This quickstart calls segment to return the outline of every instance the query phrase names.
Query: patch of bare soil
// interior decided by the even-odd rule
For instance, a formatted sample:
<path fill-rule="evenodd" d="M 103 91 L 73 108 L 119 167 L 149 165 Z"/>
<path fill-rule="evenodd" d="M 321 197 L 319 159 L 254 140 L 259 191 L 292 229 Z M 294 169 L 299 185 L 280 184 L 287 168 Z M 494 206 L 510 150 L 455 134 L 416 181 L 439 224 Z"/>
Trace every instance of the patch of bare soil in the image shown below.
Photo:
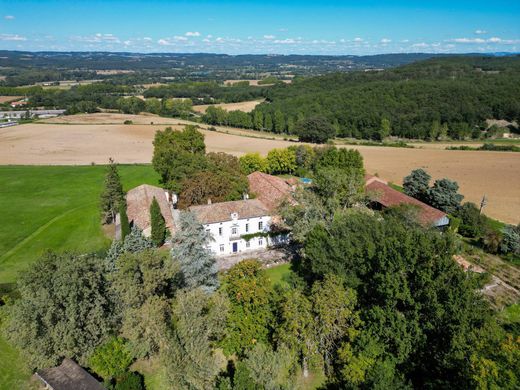
<path fill-rule="evenodd" d="M 218 107 L 222 108 L 227 111 L 232 111 L 237 110 L 245 112 L 251 112 L 256 106 L 264 101 L 264 99 L 259 100 L 249 101 L 234 103 L 224 103 L 205 105 L 197 105 L 193 106 L 193 111 L 200 113 L 205 113 L 208 107 L 215 106 L 213 107 Z"/>

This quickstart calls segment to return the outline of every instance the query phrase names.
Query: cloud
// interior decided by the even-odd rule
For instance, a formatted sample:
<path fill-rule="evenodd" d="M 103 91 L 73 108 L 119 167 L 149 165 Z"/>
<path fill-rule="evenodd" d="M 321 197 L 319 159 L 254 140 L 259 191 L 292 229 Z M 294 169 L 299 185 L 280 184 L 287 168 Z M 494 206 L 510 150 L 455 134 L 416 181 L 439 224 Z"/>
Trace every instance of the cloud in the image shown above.
<path fill-rule="evenodd" d="M 485 30 L 478 29 L 474 31 L 474 34 L 480 35 L 485 34 L 487 34 L 487 31 Z"/>
<path fill-rule="evenodd" d="M 274 40 L 273 43 L 278 44 L 293 44 L 297 43 L 297 40 L 290 38 L 286 38 L 288 39 L 278 40 Z"/>
<path fill-rule="evenodd" d="M 392 42 L 392 40 L 387 38 L 383 38 L 379 41 L 383 44 L 387 44 Z"/>
<path fill-rule="evenodd" d="M 185 33 L 185 36 L 190 37 L 199 37 L 201 35 L 198 31 L 192 32 L 191 33 L 190 31 Z"/>
<path fill-rule="evenodd" d="M 458 38 L 447 40 L 447 42 L 467 44 L 486 44 L 484 43 L 493 44 L 505 44 L 507 45 L 520 43 L 520 39 L 505 39 L 497 37 L 491 37 L 487 39 L 479 38 Z"/>
<path fill-rule="evenodd" d="M 0 34 L 0 41 L 25 41 L 28 39 L 25 37 L 21 36 L 17 34 Z"/>
<path fill-rule="evenodd" d="M 151 42 L 152 40 L 153 39 L 149 37 L 145 37 L 144 36 L 143 41 Z"/>
<path fill-rule="evenodd" d="M 264 35 L 263 38 L 269 40 L 275 39 L 275 36 L 273 35 Z"/>
<path fill-rule="evenodd" d="M 89 43 L 121 43 L 120 39 L 116 36 L 112 34 L 108 34 L 96 33 L 95 35 L 85 36 L 75 36 L 71 37 L 71 40 L 74 41 Z"/>
<path fill-rule="evenodd" d="M 424 42 L 420 42 L 422 43 L 416 43 L 412 45 L 412 47 L 417 48 L 426 48 L 430 46 L 430 45 Z"/>
<path fill-rule="evenodd" d="M 355 39 L 352 41 L 357 42 L 359 43 L 365 41 L 361 38 L 359 37 L 355 37 L 357 38 L 353 38 Z"/>
<path fill-rule="evenodd" d="M 173 38 L 174 40 L 179 42 L 186 41 L 189 39 L 184 36 L 174 36 Z"/>
<path fill-rule="evenodd" d="M 160 45 L 164 46 L 171 45 L 171 44 L 168 40 L 164 39 L 160 39 L 156 42 Z"/>
<path fill-rule="evenodd" d="M 288 28 L 281 28 L 277 31 L 283 32 L 287 32 L 288 30 Z"/>
<path fill-rule="evenodd" d="M 11 15 L 5 15 L 4 18 L 6 20 L 14 20 L 15 18 L 15 16 Z"/>

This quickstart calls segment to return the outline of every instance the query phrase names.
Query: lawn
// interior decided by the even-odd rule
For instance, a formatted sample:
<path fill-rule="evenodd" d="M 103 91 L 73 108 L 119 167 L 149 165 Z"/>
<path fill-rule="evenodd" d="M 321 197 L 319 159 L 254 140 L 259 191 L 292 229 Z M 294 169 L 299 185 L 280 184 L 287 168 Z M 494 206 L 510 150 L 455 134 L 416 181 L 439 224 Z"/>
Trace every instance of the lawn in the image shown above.
<path fill-rule="evenodd" d="M 292 266 L 289 264 L 284 264 L 272 267 L 265 270 L 267 275 L 269 278 L 273 286 L 278 285 L 282 286 L 287 284 L 286 278 L 293 272 L 290 268 Z"/>
<path fill-rule="evenodd" d="M 102 190 L 105 170 L 105 166 L 0 166 L 0 212 L 2 216 L 0 227 L 0 284 L 15 282 L 18 273 L 24 270 L 48 249 L 59 251 L 70 250 L 85 252 L 104 250 L 111 242 L 104 234 L 100 225 L 99 208 L 99 195 Z M 125 190 L 143 183 L 157 184 L 159 178 L 150 165 L 121 165 L 119 169 Z"/>
<path fill-rule="evenodd" d="M 31 387 L 28 381 L 32 373 L 26 368 L 18 352 L 8 344 L 6 342 L 1 336 L 0 339 L 0 390 L 26 389 Z"/>

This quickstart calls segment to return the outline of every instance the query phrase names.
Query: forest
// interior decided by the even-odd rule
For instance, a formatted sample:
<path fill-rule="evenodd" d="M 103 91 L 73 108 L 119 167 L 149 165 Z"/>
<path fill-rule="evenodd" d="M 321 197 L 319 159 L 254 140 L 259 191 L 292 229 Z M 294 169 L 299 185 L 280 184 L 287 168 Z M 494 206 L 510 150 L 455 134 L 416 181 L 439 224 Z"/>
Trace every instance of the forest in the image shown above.
<path fill-rule="evenodd" d="M 326 118 L 335 128 L 338 136 L 368 139 L 381 139 L 387 136 L 417 139 L 440 139 L 448 137 L 454 139 L 479 138 L 486 119 L 520 120 L 520 56 L 499 58 L 479 57 L 465 57 L 432 59 L 381 72 L 336 73 L 314 78 L 300 79 L 287 86 L 276 86 L 268 90 L 267 102 L 257 107 L 251 116 L 270 117 L 269 124 L 278 116 L 280 125 L 267 129 L 277 132 L 294 133 L 294 124 L 306 116 L 318 115 Z"/>

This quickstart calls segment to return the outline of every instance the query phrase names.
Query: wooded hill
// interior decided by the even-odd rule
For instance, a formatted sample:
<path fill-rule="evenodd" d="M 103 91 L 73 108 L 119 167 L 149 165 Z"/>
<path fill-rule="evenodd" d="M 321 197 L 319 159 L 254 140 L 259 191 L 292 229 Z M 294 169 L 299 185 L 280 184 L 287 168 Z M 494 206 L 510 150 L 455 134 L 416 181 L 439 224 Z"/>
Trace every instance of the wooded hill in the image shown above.
<path fill-rule="evenodd" d="M 335 73 L 322 76 L 296 80 L 290 85 L 280 85 L 267 90 L 267 102 L 257 107 L 255 111 L 261 112 L 263 118 L 270 117 L 266 122 L 273 123 L 272 131 L 294 133 L 297 120 L 311 116 L 323 116 L 335 126 L 338 136 L 377 139 L 390 135 L 409 138 L 430 139 L 448 136 L 457 139 L 479 136 L 486 119 L 520 120 L 520 56 L 500 57 L 472 57 L 462 56 L 431 59 L 389 70 L 378 72 Z M 276 126 L 273 119 L 277 117 L 284 122 Z"/>

